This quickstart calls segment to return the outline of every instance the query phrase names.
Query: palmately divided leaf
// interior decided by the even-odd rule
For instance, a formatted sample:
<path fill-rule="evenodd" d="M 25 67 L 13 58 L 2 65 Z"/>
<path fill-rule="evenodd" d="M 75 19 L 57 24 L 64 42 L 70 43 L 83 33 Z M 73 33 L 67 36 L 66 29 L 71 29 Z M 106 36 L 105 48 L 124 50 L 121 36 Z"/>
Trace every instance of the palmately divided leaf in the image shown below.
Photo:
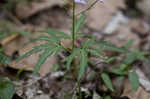
<path fill-rule="evenodd" d="M 12 98 L 14 94 L 15 86 L 11 81 L 6 78 L 0 78 L 0 99 L 12 99 Z"/>
<path fill-rule="evenodd" d="M 84 19 L 85 21 L 86 16 L 83 12 L 82 14 L 78 20 L 77 21 L 77 22 L 75 26 L 75 34 L 79 32 L 79 31 L 83 25 Z"/>
<path fill-rule="evenodd" d="M 36 66 L 35 64 L 34 74 L 36 74 L 40 68 L 41 66 L 42 65 L 43 65 L 47 58 L 52 55 L 52 54 L 56 49 L 58 47 L 53 47 L 55 48 L 48 48 L 44 50 L 44 51 L 40 56 L 38 60 Z"/>
<path fill-rule="evenodd" d="M 66 39 L 70 39 L 70 36 L 67 34 L 66 33 L 57 31 L 52 29 L 47 29 L 49 30 L 41 31 L 42 32 L 47 33 L 51 36 L 55 38 L 57 37 L 57 38 L 61 39 L 62 38 Z"/>
<path fill-rule="evenodd" d="M 101 75 L 102 79 L 104 82 L 106 86 L 109 90 L 114 91 L 114 89 L 110 78 L 108 74 L 106 73 L 102 73 Z"/>
<path fill-rule="evenodd" d="M 136 72 L 129 72 L 129 76 L 128 74 L 129 78 L 129 80 L 132 88 L 136 91 L 138 89 L 139 85 L 139 78 Z"/>
<path fill-rule="evenodd" d="M 125 53 L 129 52 L 127 49 L 123 48 L 116 47 L 116 46 L 108 43 L 104 41 L 98 42 L 96 42 L 94 38 L 93 39 L 89 39 L 84 42 L 82 46 L 84 47 L 82 48 L 85 48 L 89 46 L 100 46 L 100 50 L 102 51 L 104 51 L 104 49 L 105 49 L 118 52 Z M 103 50 L 101 50 L 101 49 L 102 49 Z"/>
<path fill-rule="evenodd" d="M 76 55 L 80 53 L 80 49 L 78 48 L 74 49 L 74 50 L 70 56 L 66 58 L 67 63 L 66 66 L 68 70 L 70 67 L 71 62 L 72 62 Z"/>
<path fill-rule="evenodd" d="M 39 52 L 45 49 L 50 47 L 50 45 L 48 44 L 41 44 L 43 45 L 36 46 L 31 50 L 23 55 L 24 56 L 21 56 L 16 60 L 17 62 L 25 58 L 30 56 L 31 55 Z"/>
<path fill-rule="evenodd" d="M 66 39 L 70 39 L 70 36 L 67 34 L 63 32 L 55 32 L 57 37 Z"/>
<path fill-rule="evenodd" d="M 31 41 L 31 42 L 40 41 L 53 41 L 55 40 L 50 40 L 52 39 L 48 36 L 40 36 L 36 38 Z"/>
<path fill-rule="evenodd" d="M 104 41 L 102 42 L 97 42 L 94 44 L 102 47 L 106 47 L 104 48 L 112 51 L 114 51 L 124 53 L 130 52 L 126 49 L 125 48 L 121 48 L 117 47 L 116 46 L 108 43 Z"/>
<path fill-rule="evenodd" d="M 81 54 L 81 58 L 80 65 L 80 69 L 79 73 L 78 80 L 80 80 L 84 73 L 86 69 L 88 60 L 86 51 L 84 50 L 86 49 L 82 49 L 80 50 Z"/>
<path fill-rule="evenodd" d="M 59 45 L 61 43 L 54 38 L 47 36 L 39 36 L 39 37 L 34 39 L 30 42 L 29 43 L 37 41 L 45 41 L 52 45 Z"/>
<path fill-rule="evenodd" d="M 140 51 L 136 49 L 133 49 L 135 50 L 131 52 L 123 59 L 123 63 L 129 65 L 136 61 L 137 60 L 147 61 L 148 60 L 145 56 L 145 55 L 149 55 L 150 53 L 147 51 Z"/>
<path fill-rule="evenodd" d="M 142 55 L 142 52 L 136 49 L 134 49 L 134 51 L 129 53 L 127 56 L 128 57 L 125 57 L 124 61 L 123 59 L 124 64 L 128 64 L 128 65 L 133 63 L 134 61 L 139 60 L 141 59 L 139 58 L 144 58 L 145 59 L 144 55 Z"/>
<path fill-rule="evenodd" d="M 52 39 L 56 40 L 57 43 L 60 43 L 60 39 L 56 36 L 55 32 L 50 29 L 49 29 L 45 31 L 39 31 L 42 33 L 48 33 Z"/>

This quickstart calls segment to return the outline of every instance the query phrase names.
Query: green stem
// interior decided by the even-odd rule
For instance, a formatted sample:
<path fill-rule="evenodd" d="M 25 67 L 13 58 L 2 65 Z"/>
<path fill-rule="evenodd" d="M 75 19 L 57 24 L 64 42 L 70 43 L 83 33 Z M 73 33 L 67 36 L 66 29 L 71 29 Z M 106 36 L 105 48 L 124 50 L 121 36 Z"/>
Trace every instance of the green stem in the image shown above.
<path fill-rule="evenodd" d="M 75 2 L 73 0 L 73 5 L 72 18 L 72 52 L 74 48 L 75 38 Z"/>
<path fill-rule="evenodd" d="M 82 99 L 82 95 L 80 83 L 80 80 L 78 80 L 78 87 L 79 99 Z"/>
<path fill-rule="evenodd" d="M 74 50 L 75 38 L 75 4 L 74 0 L 73 1 L 73 5 L 72 18 L 72 52 Z M 82 99 L 82 95 L 81 91 L 80 80 L 77 80 L 77 84 L 78 82 L 78 87 L 79 99 Z M 77 79 L 77 77 L 76 73 L 77 74 L 78 74 L 77 67 L 75 65 L 76 65 L 74 60 L 74 65 L 75 67 L 74 66 L 75 71 L 75 75 L 76 77 L 75 78 Z"/>

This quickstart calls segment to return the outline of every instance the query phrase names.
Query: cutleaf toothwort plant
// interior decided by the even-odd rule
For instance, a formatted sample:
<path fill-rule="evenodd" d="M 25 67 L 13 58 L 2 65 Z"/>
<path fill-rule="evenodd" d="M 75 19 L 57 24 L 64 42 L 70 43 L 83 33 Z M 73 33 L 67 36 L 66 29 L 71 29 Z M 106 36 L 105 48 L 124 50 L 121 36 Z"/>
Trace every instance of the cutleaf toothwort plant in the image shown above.
<path fill-rule="evenodd" d="M 38 37 L 33 41 L 45 41 L 47 42 L 38 46 L 32 47 L 34 48 L 19 58 L 18 61 L 27 57 L 38 52 L 43 51 L 43 52 L 39 57 L 39 59 L 35 65 L 34 74 L 36 74 L 42 65 L 46 60 L 49 57 L 54 53 L 56 57 L 59 53 L 64 52 L 69 53 L 69 56 L 65 57 L 63 60 L 66 64 L 66 68 L 68 71 L 72 69 L 74 73 L 75 73 L 74 78 L 77 82 L 78 88 L 78 92 L 79 94 L 78 99 L 82 99 L 82 95 L 81 91 L 80 82 L 81 81 L 90 60 L 89 54 L 93 56 L 97 57 L 101 59 L 101 56 L 104 51 L 104 50 L 108 50 L 117 52 L 122 53 L 127 53 L 127 55 L 123 61 L 123 64 L 121 64 L 120 68 L 112 68 L 107 71 L 109 72 L 102 72 L 100 76 L 104 82 L 104 83 L 108 89 L 109 90 L 113 92 L 114 90 L 113 86 L 111 82 L 111 78 L 109 77 L 109 73 L 111 73 L 115 74 L 119 76 L 127 75 L 129 73 L 129 79 L 134 89 L 137 89 L 139 84 L 137 74 L 134 72 L 129 72 L 129 66 L 130 66 L 132 62 L 133 62 L 139 58 L 143 58 L 144 59 L 143 55 L 147 53 L 142 53 L 139 51 L 135 50 L 134 52 L 130 52 L 127 48 L 131 45 L 130 42 L 124 47 L 122 48 L 117 47 L 105 41 L 98 41 L 94 38 L 81 35 L 80 34 L 79 32 L 81 28 L 86 17 L 85 12 L 79 14 L 81 14 L 79 18 L 80 19 L 76 19 L 75 9 L 76 3 L 86 4 L 86 1 L 82 0 L 74 0 L 72 3 L 72 30 L 71 35 L 65 34 L 67 33 L 57 31 L 52 29 L 50 29 L 43 31 L 39 31 L 42 33 L 46 33 L 49 35 L 47 36 L 42 36 Z M 67 39 L 71 41 L 72 47 L 73 48 L 66 48 L 66 47 L 62 45 L 61 40 L 63 39 Z M 81 47 L 75 47 L 75 41 L 79 38 L 83 38 L 84 40 L 81 45 Z M 113 58 L 111 57 L 104 61 L 109 62 L 116 58 Z M 96 2 L 100 2 L 101 3 L 105 1 L 101 0 L 96 0 Z M 80 65 L 76 64 L 79 63 Z"/>

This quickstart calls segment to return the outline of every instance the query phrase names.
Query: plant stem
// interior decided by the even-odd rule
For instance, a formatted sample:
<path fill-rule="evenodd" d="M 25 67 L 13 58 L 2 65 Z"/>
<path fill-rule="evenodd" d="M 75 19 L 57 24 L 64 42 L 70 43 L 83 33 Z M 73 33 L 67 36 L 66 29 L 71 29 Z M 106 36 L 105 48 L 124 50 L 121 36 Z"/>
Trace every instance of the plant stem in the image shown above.
<path fill-rule="evenodd" d="M 73 69 L 74 77 L 77 82 L 78 92 L 79 96 L 78 94 L 78 99 L 82 99 L 82 94 L 81 90 L 80 79 L 78 79 L 78 66 L 77 68 L 78 64 L 77 66 L 76 61 L 74 58 L 73 63 Z"/>
<path fill-rule="evenodd" d="M 80 83 L 80 80 L 78 80 L 77 83 L 78 83 L 78 87 L 79 99 L 82 99 L 82 95 Z"/>
<path fill-rule="evenodd" d="M 74 46 L 75 38 L 75 4 L 74 0 L 73 1 L 73 5 L 72 18 L 72 52 L 74 50 Z"/>
<path fill-rule="evenodd" d="M 73 5 L 72 18 L 72 52 L 74 50 L 75 38 L 75 4 L 74 0 L 73 1 Z M 78 89 L 79 97 L 79 99 L 82 99 L 82 95 L 81 91 L 80 80 L 77 80 Z M 75 78 L 77 79 L 77 75 L 78 73 L 77 68 L 75 62 L 74 60 L 74 62 L 73 65 L 74 63 L 75 75 L 76 77 Z"/>

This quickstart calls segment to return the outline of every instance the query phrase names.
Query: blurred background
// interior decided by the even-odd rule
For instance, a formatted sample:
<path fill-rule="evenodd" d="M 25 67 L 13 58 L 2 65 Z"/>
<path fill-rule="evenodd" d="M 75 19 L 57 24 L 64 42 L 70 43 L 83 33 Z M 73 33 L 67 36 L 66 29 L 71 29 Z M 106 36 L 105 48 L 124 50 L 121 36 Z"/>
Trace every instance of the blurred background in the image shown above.
<path fill-rule="evenodd" d="M 32 71 L 36 62 L 38 58 L 39 54 L 33 55 L 19 63 L 13 61 L 19 56 L 30 50 L 33 46 L 41 44 L 41 42 L 29 44 L 26 44 L 29 42 L 35 37 L 42 35 L 37 32 L 43 30 L 50 28 L 70 34 L 72 25 L 71 12 L 71 0 L 0 0 L 0 52 L 6 55 L 6 63 L 11 62 L 9 66 L 3 66 L 4 62 L 0 68 L 0 77 L 8 76 L 12 79 L 16 78 L 11 74 L 16 72 L 17 70 Z M 136 48 L 141 50 L 145 50 L 150 51 L 150 0 L 104 0 L 103 4 L 99 2 L 87 11 L 86 12 L 86 17 L 85 24 L 81 31 L 81 32 L 89 35 L 94 36 L 99 40 L 106 40 L 120 47 L 130 40 L 134 40 L 132 48 Z M 142 87 L 136 92 L 132 92 L 127 83 L 126 88 L 124 92 L 124 96 L 128 96 L 131 99 L 149 99 L 150 95 L 146 90 L 150 91 L 150 81 L 149 83 L 150 75 L 149 71 L 150 69 L 150 61 L 141 66 L 141 73 L 145 74 L 146 80 L 148 85 Z M 48 60 L 40 70 L 39 73 L 42 76 L 44 76 L 53 70 L 51 65 L 50 67 L 49 63 L 52 64 L 56 63 L 58 59 L 52 57 L 48 59 Z M 77 14 L 89 8 L 94 1 L 95 0 L 85 0 L 89 3 L 87 5 L 77 4 L 76 7 L 76 14 Z M 69 47 L 71 46 L 69 41 L 63 41 L 64 45 Z M 50 99 L 48 98 L 40 98 L 43 99 Z M 11 58 L 7 60 L 7 57 Z M 33 99 L 39 99 L 38 97 Z M 146 86 L 148 89 L 145 90 Z"/>

